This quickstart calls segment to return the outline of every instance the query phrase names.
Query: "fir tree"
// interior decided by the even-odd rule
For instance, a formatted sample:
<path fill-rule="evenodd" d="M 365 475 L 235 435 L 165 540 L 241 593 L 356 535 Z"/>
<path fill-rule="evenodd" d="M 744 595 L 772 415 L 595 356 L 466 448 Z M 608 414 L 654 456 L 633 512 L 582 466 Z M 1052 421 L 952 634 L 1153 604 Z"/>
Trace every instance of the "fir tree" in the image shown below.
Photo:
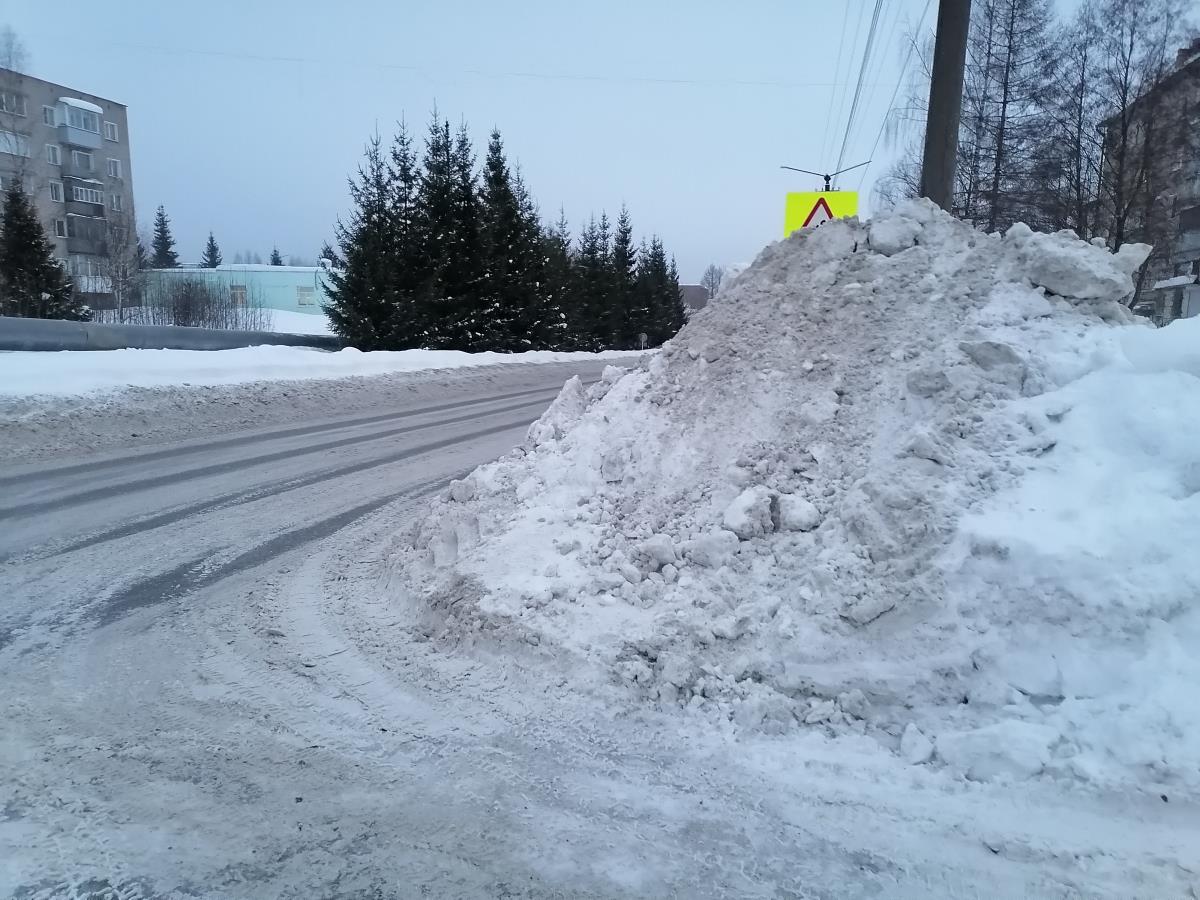
<path fill-rule="evenodd" d="M 465 123 L 458 128 L 452 153 L 453 211 L 450 239 L 444 250 L 447 262 L 444 272 L 443 286 L 456 300 L 455 320 L 450 324 L 455 348 L 465 350 L 484 350 L 493 348 L 504 339 L 495 329 L 494 310 L 486 308 L 481 295 L 483 280 L 482 236 L 480 226 L 480 208 L 475 171 L 475 158 Z"/>
<path fill-rule="evenodd" d="M 425 140 L 425 148 L 417 190 L 414 213 L 419 279 L 415 294 L 419 308 L 424 312 L 425 324 L 424 344 L 429 347 L 442 348 L 451 346 L 452 337 L 446 324 L 455 317 L 456 298 L 448 294 L 446 272 L 447 263 L 445 249 L 454 229 L 454 190 L 451 140 L 448 121 L 439 121 L 435 109 Z"/>
<path fill-rule="evenodd" d="M 631 221 L 627 208 L 623 204 L 618 220 L 611 253 L 612 300 L 611 307 L 612 347 L 622 349 L 637 347 L 638 331 L 634 330 L 633 311 L 635 300 L 637 251 L 634 246 Z"/>
<path fill-rule="evenodd" d="M 162 205 L 157 208 L 153 227 L 152 250 L 152 263 L 154 268 L 174 268 L 179 266 L 178 257 L 174 249 L 175 241 L 171 232 L 170 221 Z"/>
<path fill-rule="evenodd" d="M 560 208 L 560 216 L 554 227 L 544 234 L 541 241 L 543 265 L 543 278 L 540 291 L 551 317 L 552 327 L 545 349 L 564 350 L 575 350 L 581 347 L 578 307 L 573 290 L 573 277 L 570 233 L 564 212 Z"/>
<path fill-rule="evenodd" d="M 423 250 L 417 210 L 417 197 L 420 175 L 412 140 L 402 120 L 393 142 L 390 155 L 389 175 L 392 189 L 389 203 L 394 233 L 392 276 L 395 294 L 394 325 L 393 329 L 396 346 L 403 349 L 425 346 L 428 340 L 429 311 L 423 304 L 425 279 L 422 254 Z"/>
<path fill-rule="evenodd" d="M 552 339 L 549 332 L 562 326 L 548 307 L 541 285 L 544 263 L 537 212 L 520 177 L 512 175 L 507 164 L 499 131 L 493 129 L 485 162 L 480 198 L 483 227 L 484 259 L 481 292 L 482 307 L 491 320 L 491 329 L 495 336 L 492 348 L 517 351 L 546 346 Z"/>
<path fill-rule="evenodd" d="M 660 240 L 655 236 L 639 255 L 637 282 L 640 307 L 644 309 L 647 318 L 644 333 L 648 335 L 649 346 L 657 346 L 672 337 L 685 322 L 685 312 L 678 280 L 678 275 L 674 261 L 668 262 L 664 248 Z"/>
<path fill-rule="evenodd" d="M 0 217 L 0 315 L 78 320 L 88 320 L 90 311 L 74 292 L 62 268 L 53 256 L 53 248 L 40 223 L 32 203 L 18 181 L 14 179 L 4 197 L 3 211 Z"/>
<path fill-rule="evenodd" d="M 608 320 L 609 285 L 608 254 L 599 225 L 593 216 L 580 234 L 577 253 L 574 260 L 574 274 L 576 301 L 574 330 L 578 349 L 593 351 L 603 349 Z"/>
<path fill-rule="evenodd" d="M 211 230 L 202 257 L 202 266 L 208 268 L 215 268 L 222 264 L 222 257 L 217 243 Z"/>
<path fill-rule="evenodd" d="M 364 160 L 355 178 L 350 179 L 349 188 L 354 208 L 348 223 L 338 222 L 336 229 L 336 249 L 326 246 L 322 255 L 333 262 L 333 267 L 326 273 L 329 302 L 324 308 L 334 330 L 348 344 L 363 350 L 386 349 L 393 346 L 395 301 L 392 278 L 394 240 L 390 204 L 392 189 L 390 173 L 384 159 L 380 138 L 376 135 L 368 143 Z"/>
<path fill-rule="evenodd" d="M 285 264 L 277 248 L 274 246 L 270 256 L 270 265 L 275 266 L 281 266 Z"/>

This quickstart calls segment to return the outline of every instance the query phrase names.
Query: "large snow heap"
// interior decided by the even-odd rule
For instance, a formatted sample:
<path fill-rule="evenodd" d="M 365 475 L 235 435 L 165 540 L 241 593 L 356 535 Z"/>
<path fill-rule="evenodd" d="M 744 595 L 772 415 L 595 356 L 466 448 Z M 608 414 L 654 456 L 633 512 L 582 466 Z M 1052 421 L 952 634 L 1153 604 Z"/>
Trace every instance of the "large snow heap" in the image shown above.
<path fill-rule="evenodd" d="M 692 707 L 746 728 L 777 732 L 803 727 L 871 733 L 914 763 L 945 764 L 974 779 L 1025 778 L 1044 772 L 1096 781 L 1200 785 L 1199 571 L 1189 560 L 1200 543 L 1199 333 L 1189 322 L 1159 332 L 1134 322 L 1121 303 L 1149 247 L 1128 245 L 1115 255 L 1066 233 L 1046 235 L 1017 224 L 1003 236 L 981 234 L 922 200 L 868 221 L 841 220 L 770 246 L 670 343 L 635 372 L 610 369 L 590 388 L 573 379 L 515 452 L 455 483 L 414 532 L 397 569 L 431 636 L 473 643 L 503 641 L 523 664 L 557 668 L 574 688 Z"/>

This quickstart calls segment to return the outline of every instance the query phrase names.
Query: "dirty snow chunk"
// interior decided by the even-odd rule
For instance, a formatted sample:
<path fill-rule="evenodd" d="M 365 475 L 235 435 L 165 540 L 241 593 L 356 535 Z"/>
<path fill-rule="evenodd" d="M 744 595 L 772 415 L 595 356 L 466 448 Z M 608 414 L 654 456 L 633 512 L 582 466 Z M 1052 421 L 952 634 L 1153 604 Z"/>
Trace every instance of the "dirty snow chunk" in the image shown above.
<path fill-rule="evenodd" d="M 726 563 L 737 550 L 739 542 L 737 535 L 724 529 L 702 535 L 690 543 L 687 548 L 687 554 L 691 561 L 697 565 L 712 568 L 718 568 Z"/>
<path fill-rule="evenodd" d="M 465 503 L 473 498 L 475 494 L 475 486 L 473 480 L 468 479 L 450 481 L 449 492 L 450 498 L 456 502 Z"/>
<path fill-rule="evenodd" d="M 1024 273 L 1033 283 L 1061 296 L 1078 299 L 1121 300 L 1131 295 L 1134 289 L 1131 273 L 1139 267 L 1149 254 L 1151 246 L 1143 244 L 1124 245 L 1116 256 L 1102 248 L 1084 243 L 1068 231 L 1051 234 L 1036 233 L 1023 223 L 1015 223 L 1005 235 L 1004 240 L 1018 248 Z"/>
<path fill-rule="evenodd" d="M 1039 774 L 1050 760 L 1050 748 L 1059 739 L 1059 732 L 1053 727 L 1015 720 L 1006 720 L 992 725 L 967 731 L 945 733 L 938 736 L 936 743 L 937 753 L 948 765 L 964 774 L 970 781 L 1023 780 Z"/>
<path fill-rule="evenodd" d="M 782 530 L 793 531 L 809 531 L 817 527 L 820 522 L 820 514 L 815 505 L 803 497 L 792 494 L 783 494 L 778 497 L 779 526 Z"/>
<path fill-rule="evenodd" d="M 895 607 L 896 603 L 895 599 L 883 593 L 866 596 L 850 604 L 843 612 L 843 617 L 858 625 L 867 625 Z"/>
<path fill-rule="evenodd" d="M 527 442 L 534 447 L 561 438 L 565 433 L 580 417 L 587 405 L 587 397 L 582 381 L 578 376 L 574 376 L 564 384 L 559 394 L 542 416 L 530 426 L 527 435 Z"/>
<path fill-rule="evenodd" d="M 873 220 L 868 226 L 868 241 L 871 249 L 886 256 L 890 256 L 914 246 L 922 230 L 921 224 L 906 217 L 898 215 L 893 217 Z"/>
<path fill-rule="evenodd" d="M 747 540 L 767 534 L 774 530 L 772 511 L 773 500 L 772 493 L 765 487 L 759 485 L 745 489 L 726 507 L 722 519 L 725 528 L 732 532 L 741 540 Z"/>
<path fill-rule="evenodd" d="M 677 562 L 677 556 L 673 541 L 667 534 L 656 534 L 641 543 L 640 550 L 655 564 L 656 568 Z"/>
<path fill-rule="evenodd" d="M 901 737 L 900 748 L 901 758 L 911 765 L 919 765 L 929 761 L 932 757 L 934 752 L 934 745 L 915 724 L 910 722 L 906 725 Z"/>

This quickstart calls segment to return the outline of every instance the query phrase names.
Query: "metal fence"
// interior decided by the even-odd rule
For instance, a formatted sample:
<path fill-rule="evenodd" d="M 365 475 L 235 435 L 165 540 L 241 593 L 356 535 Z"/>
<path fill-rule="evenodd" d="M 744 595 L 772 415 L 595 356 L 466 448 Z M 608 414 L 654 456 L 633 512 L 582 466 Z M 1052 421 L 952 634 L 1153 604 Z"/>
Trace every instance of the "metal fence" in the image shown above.
<path fill-rule="evenodd" d="M 120 325 L 10 317 L 0 316 L 0 351 L 50 351 L 140 349 L 218 350 L 261 345 L 299 346 L 338 351 L 342 345 L 336 336 L 223 330 L 176 326 Z"/>

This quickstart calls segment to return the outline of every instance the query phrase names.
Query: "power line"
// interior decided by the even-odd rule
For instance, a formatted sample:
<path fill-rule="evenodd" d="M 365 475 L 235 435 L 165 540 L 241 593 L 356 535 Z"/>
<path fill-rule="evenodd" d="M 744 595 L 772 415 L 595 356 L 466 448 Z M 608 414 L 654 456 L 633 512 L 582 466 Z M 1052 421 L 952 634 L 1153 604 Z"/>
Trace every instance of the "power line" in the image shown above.
<path fill-rule="evenodd" d="M 835 79 L 842 83 L 848 88 L 848 79 L 853 67 L 853 57 L 858 48 L 859 37 L 862 32 L 863 20 L 868 0 L 859 0 L 859 15 L 856 22 L 853 40 L 850 45 L 851 53 L 847 60 L 846 79 L 842 78 L 840 71 L 835 71 Z M 849 90 L 842 90 L 835 121 L 841 122 L 846 113 L 846 102 L 849 95 Z M 829 148 L 831 153 L 834 145 L 831 141 Z M 848 5 L 851 0 L 844 0 Z M 829 137 L 833 138 L 833 132 Z"/>
<path fill-rule="evenodd" d="M 869 62 L 883 0 L 876 0 L 855 90 L 838 160 L 835 168 L 840 169 L 845 159 L 845 154 L 851 129 L 855 119 L 866 73 Z"/>
<path fill-rule="evenodd" d="M 278 64 L 301 65 L 309 64 L 321 67 L 356 68 L 423 73 L 446 72 L 492 78 L 508 78 L 552 81 L 601 82 L 716 87 L 780 88 L 787 89 L 821 87 L 837 88 L 843 83 L 836 81 L 797 81 L 703 78 L 680 78 L 631 75 L 627 76 L 591 73 L 546 72 L 514 70 L 496 70 L 476 68 L 439 68 L 409 64 L 387 63 L 359 60 L 331 60 L 327 57 L 290 56 L 183 47 L 169 47 L 127 42 L 110 42 L 110 46 L 115 46 L 142 51 L 172 55 L 189 55 Z"/>
<path fill-rule="evenodd" d="M 849 0 L 844 0 L 843 7 L 843 18 L 837 58 L 835 65 L 835 82 L 840 76 L 842 60 L 845 44 L 846 32 L 849 16 L 850 5 Z M 831 134 L 832 116 L 835 99 L 837 95 L 836 86 L 830 93 L 820 155 L 820 160 L 824 161 Z"/>
<path fill-rule="evenodd" d="M 874 141 L 868 157 L 873 160 L 880 141 L 885 130 L 899 92 L 903 84 L 905 76 L 920 37 L 923 24 L 927 16 L 932 0 L 926 0 L 922 13 L 909 46 L 882 122 Z M 869 166 L 863 172 L 857 185 L 860 190 L 869 170 Z"/>

